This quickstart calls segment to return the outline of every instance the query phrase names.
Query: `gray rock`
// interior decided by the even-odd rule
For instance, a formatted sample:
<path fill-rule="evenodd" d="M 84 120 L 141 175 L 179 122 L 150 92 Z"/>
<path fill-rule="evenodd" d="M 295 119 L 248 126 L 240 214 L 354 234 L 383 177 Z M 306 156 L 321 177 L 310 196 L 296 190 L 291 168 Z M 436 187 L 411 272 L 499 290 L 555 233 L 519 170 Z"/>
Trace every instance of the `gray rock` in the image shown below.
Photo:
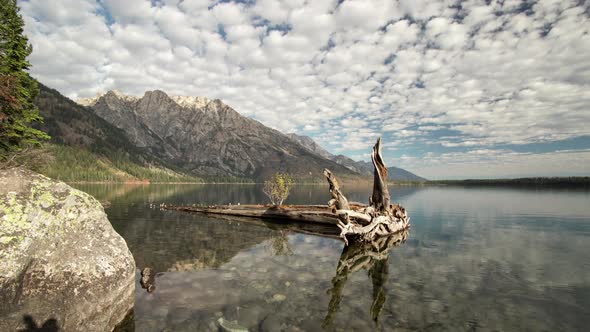
<path fill-rule="evenodd" d="M 146 289 L 147 293 L 152 293 L 155 289 L 156 288 L 155 283 L 155 273 L 151 268 L 147 267 L 143 269 L 142 268 L 141 275 L 140 284 L 142 288 Z"/>
<path fill-rule="evenodd" d="M 220 330 L 226 332 L 248 332 L 248 329 L 240 325 L 235 321 L 230 321 L 226 320 L 222 317 L 217 320 Z"/>
<path fill-rule="evenodd" d="M 271 302 L 281 302 L 285 301 L 287 297 L 283 294 L 277 293 L 278 294 L 274 294 L 271 300 Z"/>
<path fill-rule="evenodd" d="M 108 220 L 100 203 L 92 197 L 67 185 L 26 170 L 14 169 L 0 172 L 0 331 L 14 331 L 20 329 L 45 326 L 55 326 L 66 331 L 110 331 L 127 316 L 133 307 L 135 278 L 135 265 L 134 260 L 123 238 L 116 233 Z"/>

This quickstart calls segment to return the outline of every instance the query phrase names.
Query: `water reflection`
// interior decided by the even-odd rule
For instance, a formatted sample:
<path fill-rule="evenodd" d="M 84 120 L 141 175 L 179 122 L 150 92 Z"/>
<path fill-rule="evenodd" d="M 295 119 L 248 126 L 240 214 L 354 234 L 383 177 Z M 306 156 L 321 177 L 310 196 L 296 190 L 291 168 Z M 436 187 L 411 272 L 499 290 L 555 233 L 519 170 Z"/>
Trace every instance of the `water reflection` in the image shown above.
<path fill-rule="evenodd" d="M 276 236 L 275 230 L 259 225 L 254 225 L 239 221 L 220 220 L 196 215 L 187 217 L 177 213 L 165 213 L 154 211 L 149 219 L 129 216 L 129 220 L 119 225 L 120 220 L 116 220 L 118 230 L 126 240 L 134 256 L 137 266 L 142 269 L 149 266 L 155 273 L 177 271 L 195 271 L 218 268 L 229 261 L 238 253 Z"/>
<path fill-rule="evenodd" d="M 343 249 L 343 241 L 312 235 L 327 229 L 308 228 L 301 234 L 283 224 L 245 222 L 234 218 L 223 220 L 147 208 L 150 202 L 184 204 L 257 203 L 265 200 L 260 188 L 254 185 L 196 185 L 109 186 L 95 185 L 93 189 L 84 189 L 113 204 L 106 211 L 114 228 L 125 238 L 138 267 L 134 319 L 136 331 L 219 331 L 219 321 L 253 331 L 315 331 L 323 329 L 339 331 L 444 330 L 461 331 L 477 329 L 486 331 L 541 330 L 585 330 L 590 323 L 590 191 L 524 190 L 484 188 L 390 187 L 393 200 L 405 206 L 412 214 L 412 230 L 404 245 L 384 251 L 364 247 Z M 324 204 L 329 196 L 325 186 L 297 186 L 288 201 L 293 204 Z M 152 268 L 156 289 L 150 294 L 140 287 L 141 269 Z M 371 188 L 344 187 L 350 200 L 366 202 Z"/>
<path fill-rule="evenodd" d="M 143 184 L 72 184 L 76 188 L 90 193 L 100 201 L 108 201 L 114 203 L 129 202 L 135 204 L 140 203 L 173 203 L 178 205 L 199 203 L 207 205 L 222 204 L 256 204 L 268 202 L 268 198 L 264 195 L 262 185 L 256 184 L 166 184 L 149 185 Z M 284 204 L 326 204 L 330 197 L 327 184 L 319 185 L 296 185 L 292 190 L 290 195 Z M 342 189 L 350 201 L 367 203 L 372 189 L 368 184 L 342 184 Z M 420 187 L 391 187 L 390 191 L 393 201 L 398 202 L 420 190 Z"/>
<path fill-rule="evenodd" d="M 270 242 L 269 249 L 276 256 L 289 256 L 293 254 L 293 252 L 287 236 L 289 231 L 281 230 L 280 229 Z"/>
<path fill-rule="evenodd" d="M 340 307 L 346 283 L 350 274 L 363 270 L 368 271 L 368 277 L 371 281 L 372 285 L 372 301 L 370 309 L 370 315 L 372 320 L 377 324 L 381 311 L 386 300 L 386 293 L 385 286 L 388 278 L 389 266 L 388 262 L 390 249 L 405 242 L 408 235 L 408 230 L 388 237 L 382 237 L 370 242 L 362 242 L 352 243 L 348 246 L 344 247 L 337 266 L 336 274 L 332 280 L 332 287 L 328 292 L 331 296 L 328 312 L 321 327 L 328 328 L 332 327 L 334 318 Z"/>

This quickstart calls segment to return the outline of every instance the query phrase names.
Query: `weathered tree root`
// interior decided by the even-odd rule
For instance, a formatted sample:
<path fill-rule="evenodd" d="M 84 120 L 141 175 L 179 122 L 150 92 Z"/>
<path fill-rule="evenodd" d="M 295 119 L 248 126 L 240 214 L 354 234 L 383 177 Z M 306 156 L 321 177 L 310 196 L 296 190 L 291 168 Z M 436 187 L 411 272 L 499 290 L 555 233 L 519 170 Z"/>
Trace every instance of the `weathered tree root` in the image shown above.
<path fill-rule="evenodd" d="M 327 203 L 338 216 L 339 220 L 337 224 L 341 231 L 340 235 L 348 246 L 348 238 L 363 241 L 370 242 L 379 237 L 388 236 L 409 228 L 409 218 L 405 209 L 401 206 L 397 204 L 390 204 L 390 195 L 386 184 L 387 174 L 387 169 L 383 161 L 381 154 L 381 139 L 379 138 L 373 148 L 372 156 L 372 160 L 374 167 L 374 175 L 373 192 L 370 198 L 370 205 L 364 208 L 357 210 L 352 210 L 346 198 L 341 191 L 336 177 L 327 169 L 323 171 L 330 185 L 330 191 L 332 199 Z"/>

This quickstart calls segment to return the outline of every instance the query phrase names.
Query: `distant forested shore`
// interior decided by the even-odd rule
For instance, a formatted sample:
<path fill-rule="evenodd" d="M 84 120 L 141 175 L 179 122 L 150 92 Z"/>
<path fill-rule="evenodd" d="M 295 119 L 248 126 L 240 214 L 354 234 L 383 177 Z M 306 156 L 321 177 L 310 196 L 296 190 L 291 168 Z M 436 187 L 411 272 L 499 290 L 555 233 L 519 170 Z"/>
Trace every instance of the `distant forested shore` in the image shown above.
<path fill-rule="evenodd" d="M 455 180 L 445 180 L 429 181 L 424 184 L 437 185 L 447 185 L 470 186 L 509 186 L 532 187 L 585 187 L 590 188 L 590 177 L 528 177 L 526 178 L 502 179 L 477 179 Z"/>

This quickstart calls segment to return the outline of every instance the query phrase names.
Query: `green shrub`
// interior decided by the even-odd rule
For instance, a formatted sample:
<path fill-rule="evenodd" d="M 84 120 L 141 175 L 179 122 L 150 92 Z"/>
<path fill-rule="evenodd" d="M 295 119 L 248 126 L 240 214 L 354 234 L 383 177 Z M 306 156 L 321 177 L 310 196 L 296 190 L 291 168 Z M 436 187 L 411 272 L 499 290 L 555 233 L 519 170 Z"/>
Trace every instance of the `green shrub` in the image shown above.
<path fill-rule="evenodd" d="M 268 197 L 273 205 L 278 206 L 282 205 L 283 201 L 288 197 L 291 189 L 294 183 L 293 179 L 290 175 L 286 173 L 281 173 L 279 172 L 272 175 L 271 178 L 265 181 L 263 191 Z"/>

